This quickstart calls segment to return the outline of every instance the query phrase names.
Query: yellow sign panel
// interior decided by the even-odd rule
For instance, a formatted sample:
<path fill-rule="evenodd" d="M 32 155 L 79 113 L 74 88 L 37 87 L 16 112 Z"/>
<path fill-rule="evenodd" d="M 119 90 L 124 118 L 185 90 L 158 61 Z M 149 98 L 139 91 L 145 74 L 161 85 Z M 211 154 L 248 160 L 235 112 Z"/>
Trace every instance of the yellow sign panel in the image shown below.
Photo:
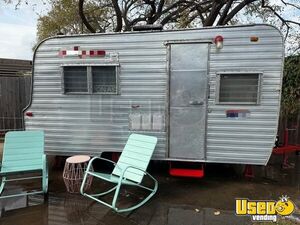
<path fill-rule="evenodd" d="M 295 204 L 286 196 L 282 196 L 278 201 L 269 200 L 265 201 L 261 200 L 237 199 L 236 200 L 236 215 L 241 216 L 251 216 L 252 221 L 269 221 L 276 222 L 277 220 L 278 215 L 283 216 L 287 216 L 293 213 L 293 212 L 295 208 Z"/>

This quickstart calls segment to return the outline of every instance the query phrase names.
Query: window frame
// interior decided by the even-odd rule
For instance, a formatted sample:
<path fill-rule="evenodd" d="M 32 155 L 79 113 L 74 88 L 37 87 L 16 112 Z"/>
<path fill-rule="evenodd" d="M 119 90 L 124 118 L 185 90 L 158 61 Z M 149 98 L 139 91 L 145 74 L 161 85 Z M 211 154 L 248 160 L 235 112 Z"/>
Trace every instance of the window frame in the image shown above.
<path fill-rule="evenodd" d="M 61 71 L 61 76 L 62 74 L 61 79 L 62 89 L 62 93 L 67 95 L 72 94 L 88 94 L 89 92 L 89 81 L 87 76 L 87 92 L 78 92 L 80 91 L 74 92 L 66 92 L 65 85 L 65 77 L 64 68 L 69 66 L 62 66 Z M 84 67 L 86 66 L 80 65 L 75 65 L 78 67 Z M 88 67 L 87 69 L 87 75 L 88 73 Z M 72 67 L 74 67 L 73 64 Z"/>
<path fill-rule="evenodd" d="M 109 64 L 110 65 L 100 65 L 102 66 L 94 65 L 89 67 L 90 69 L 90 86 L 91 90 L 90 90 L 92 94 L 99 95 L 117 95 L 119 92 L 119 87 L 118 89 L 119 85 L 118 72 L 118 66 Z M 93 67 L 111 67 L 109 66 L 114 67 L 115 67 L 115 71 L 116 87 L 116 91 L 114 92 L 94 92 L 93 87 L 93 71 L 92 73 Z"/>
<path fill-rule="evenodd" d="M 229 71 L 227 72 L 220 72 L 216 73 L 216 84 L 215 103 L 219 105 L 260 105 L 261 101 L 261 90 L 263 73 L 261 72 L 255 72 L 249 71 L 245 72 L 241 71 Z M 257 95 L 257 97 L 256 102 L 221 102 L 220 99 L 220 95 L 221 79 L 221 75 L 252 75 L 254 74 L 258 75 Z"/>
<path fill-rule="evenodd" d="M 117 95 L 120 93 L 119 90 L 119 69 L 120 65 L 117 63 L 113 63 L 115 64 L 65 64 L 61 65 L 61 89 L 63 94 L 66 95 Z M 116 81 L 116 92 L 93 92 L 93 82 L 92 67 L 115 67 Z M 87 92 L 66 92 L 65 88 L 64 75 L 65 77 L 64 70 L 65 67 L 86 67 L 87 69 L 87 75 L 86 73 L 87 79 Z"/>

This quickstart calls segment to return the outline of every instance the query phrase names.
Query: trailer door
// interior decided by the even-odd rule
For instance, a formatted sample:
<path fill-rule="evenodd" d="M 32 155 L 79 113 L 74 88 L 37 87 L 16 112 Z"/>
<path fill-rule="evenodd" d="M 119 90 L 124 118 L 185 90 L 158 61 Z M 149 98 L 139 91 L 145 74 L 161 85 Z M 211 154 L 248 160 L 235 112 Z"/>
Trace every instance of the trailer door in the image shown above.
<path fill-rule="evenodd" d="M 169 143 L 169 158 L 188 159 L 204 159 L 205 155 L 206 122 L 207 100 L 207 88 L 208 84 L 207 80 L 208 52 L 208 43 L 182 43 L 178 44 L 171 44 L 170 48 L 170 118 Z"/>

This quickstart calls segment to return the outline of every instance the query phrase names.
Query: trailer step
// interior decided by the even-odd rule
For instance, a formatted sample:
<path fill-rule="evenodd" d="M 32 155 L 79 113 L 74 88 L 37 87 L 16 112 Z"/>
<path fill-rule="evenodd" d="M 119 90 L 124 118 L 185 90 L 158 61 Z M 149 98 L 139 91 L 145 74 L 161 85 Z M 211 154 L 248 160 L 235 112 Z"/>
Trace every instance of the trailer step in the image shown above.
<path fill-rule="evenodd" d="M 200 168 L 176 168 L 172 167 L 172 163 L 170 162 L 169 174 L 172 176 L 183 177 L 204 178 L 204 167 L 202 163 L 200 166 Z"/>

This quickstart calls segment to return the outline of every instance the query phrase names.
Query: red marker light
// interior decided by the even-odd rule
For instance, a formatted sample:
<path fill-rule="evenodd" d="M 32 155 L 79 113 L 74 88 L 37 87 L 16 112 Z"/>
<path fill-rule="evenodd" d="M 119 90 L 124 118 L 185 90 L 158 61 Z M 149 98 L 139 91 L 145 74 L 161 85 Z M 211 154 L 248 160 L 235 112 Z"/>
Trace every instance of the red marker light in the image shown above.
<path fill-rule="evenodd" d="M 31 112 L 26 112 L 25 115 L 29 117 L 32 117 L 33 115 L 33 113 Z"/>
<path fill-rule="evenodd" d="M 216 48 L 220 49 L 223 48 L 223 40 L 224 40 L 223 36 L 219 35 L 215 37 L 214 40 L 215 45 L 216 43 Z"/>

